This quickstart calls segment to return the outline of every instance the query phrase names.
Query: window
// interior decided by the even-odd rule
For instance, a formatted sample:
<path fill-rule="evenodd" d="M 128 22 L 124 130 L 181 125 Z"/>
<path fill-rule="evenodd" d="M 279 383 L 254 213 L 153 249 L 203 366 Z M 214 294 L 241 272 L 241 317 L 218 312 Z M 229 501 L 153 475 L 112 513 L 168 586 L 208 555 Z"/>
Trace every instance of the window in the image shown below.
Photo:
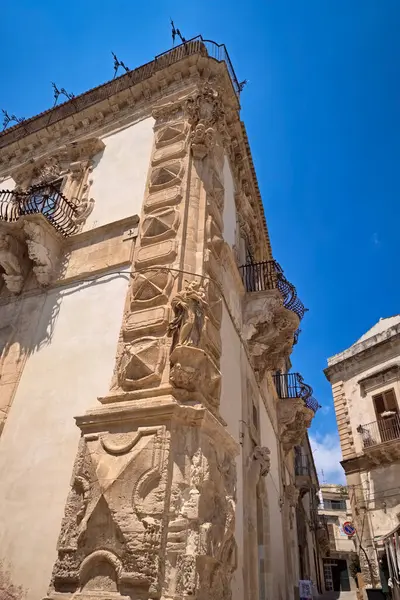
<path fill-rule="evenodd" d="M 346 510 L 346 501 L 341 499 L 342 500 L 323 499 L 323 504 L 325 509 L 334 510 Z"/>
<path fill-rule="evenodd" d="M 382 414 L 386 412 L 391 412 L 398 413 L 398 409 L 396 397 L 394 390 L 392 389 L 373 396 L 374 407 L 377 418 L 379 419 Z"/>

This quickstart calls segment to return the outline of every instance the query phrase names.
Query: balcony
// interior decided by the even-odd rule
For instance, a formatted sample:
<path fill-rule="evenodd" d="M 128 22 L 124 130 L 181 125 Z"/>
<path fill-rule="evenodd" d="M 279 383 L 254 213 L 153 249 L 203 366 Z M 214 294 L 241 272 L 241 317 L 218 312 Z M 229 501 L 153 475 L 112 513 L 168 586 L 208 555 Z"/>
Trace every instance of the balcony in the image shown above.
<path fill-rule="evenodd" d="M 22 216 L 33 214 L 41 214 L 62 236 L 67 237 L 75 232 L 77 228 L 75 221 L 75 217 L 77 210 L 73 204 L 52 184 L 43 184 L 34 186 L 25 191 L 10 191 L 6 190 L 0 191 L 0 222 L 5 222 L 9 223 L 16 222 Z"/>
<path fill-rule="evenodd" d="M 310 409 L 315 413 L 319 407 L 317 400 L 312 396 L 313 392 L 312 388 L 308 384 L 304 383 L 303 378 L 299 373 L 284 373 L 286 374 L 277 373 L 273 375 L 277 395 L 282 399 L 301 399 L 306 407 Z"/>
<path fill-rule="evenodd" d="M 365 425 L 359 425 L 357 430 L 360 435 L 365 454 L 370 457 L 374 464 L 386 464 L 394 461 L 400 458 L 400 414 L 394 414 L 386 417 L 382 417 L 378 420 Z"/>
<path fill-rule="evenodd" d="M 282 267 L 274 260 L 268 261 L 255 263 L 251 263 L 241 266 L 240 269 L 245 287 L 247 292 L 259 292 L 278 289 L 282 297 L 283 301 L 283 306 L 297 315 L 300 322 L 307 310 L 297 295 L 295 287 L 285 278 Z"/>
<path fill-rule="evenodd" d="M 243 321 L 244 325 L 244 334 L 247 341 L 254 368 L 261 378 L 267 370 L 274 371 L 282 367 L 292 351 L 292 347 L 297 342 L 300 321 L 307 310 L 297 296 L 294 286 L 287 281 L 279 264 L 275 261 L 265 261 L 263 262 L 246 264 L 240 267 L 243 282 L 247 293 L 244 299 Z"/>
<path fill-rule="evenodd" d="M 315 414 L 319 407 L 317 400 L 313 396 L 313 391 L 311 387 L 304 383 L 302 376 L 298 373 L 276 373 L 273 377 L 277 394 L 279 398 L 284 401 L 278 403 L 278 416 L 280 428 L 280 437 L 285 451 L 288 452 L 296 446 L 301 444 Z"/>

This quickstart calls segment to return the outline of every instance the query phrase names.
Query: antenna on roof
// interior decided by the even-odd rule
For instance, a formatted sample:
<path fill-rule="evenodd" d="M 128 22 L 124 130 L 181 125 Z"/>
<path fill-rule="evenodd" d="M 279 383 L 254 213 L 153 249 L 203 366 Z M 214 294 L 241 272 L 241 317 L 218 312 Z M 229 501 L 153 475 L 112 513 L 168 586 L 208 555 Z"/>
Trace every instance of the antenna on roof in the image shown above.
<path fill-rule="evenodd" d="M 18 124 L 22 123 L 25 119 L 26 118 L 18 118 L 14 115 L 10 116 L 6 110 L 2 109 L 2 112 L 4 116 L 3 123 L 3 131 L 6 129 L 10 122 L 14 122 Z"/>
<path fill-rule="evenodd" d="M 60 95 L 64 95 L 68 100 L 72 100 L 75 97 L 74 94 L 71 94 L 66 91 L 65 88 L 58 89 L 55 83 L 53 82 L 52 81 L 52 85 L 54 92 L 54 99 L 55 99 L 53 107 L 57 104 L 58 99 Z"/>
<path fill-rule="evenodd" d="M 124 72 L 129 72 L 129 68 L 121 61 L 120 62 L 114 52 L 111 52 L 112 55 L 114 59 L 114 75 L 113 79 L 115 79 L 118 70 L 120 66 L 126 71 Z"/>
<path fill-rule="evenodd" d="M 175 28 L 174 22 L 173 21 L 171 17 L 170 19 L 171 26 L 172 32 L 172 37 L 173 45 L 174 47 L 176 35 L 177 36 L 180 38 L 180 39 L 182 43 L 186 43 L 186 40 L 182 35 L 179 29 Z"/>

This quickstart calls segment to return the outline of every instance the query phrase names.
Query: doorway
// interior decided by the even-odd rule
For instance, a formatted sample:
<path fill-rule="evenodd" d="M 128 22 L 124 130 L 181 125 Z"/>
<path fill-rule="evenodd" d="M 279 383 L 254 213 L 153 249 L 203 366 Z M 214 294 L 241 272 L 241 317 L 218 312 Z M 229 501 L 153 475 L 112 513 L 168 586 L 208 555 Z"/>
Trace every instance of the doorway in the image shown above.
<path fill-rule="evenodd" d="M 327 591 L 350 591 L 351 589 L 349 575 L 346 560 L 338 559 L 330 560 L 332 559 L 324 559 L 325 587 Z"/>

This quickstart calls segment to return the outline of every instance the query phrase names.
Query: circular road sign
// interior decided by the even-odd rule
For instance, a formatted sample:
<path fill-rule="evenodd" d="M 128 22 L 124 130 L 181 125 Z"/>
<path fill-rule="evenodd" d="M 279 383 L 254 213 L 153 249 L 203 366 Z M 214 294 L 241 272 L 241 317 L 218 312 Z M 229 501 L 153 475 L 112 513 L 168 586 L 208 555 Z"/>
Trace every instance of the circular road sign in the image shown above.
<path fill-rule="evenodd" d="M 345 534 L 349 537 L 351 537 L 355 535 L 356 531 L 354 526 L 351 522 L 347 521 L 348 522 L 343 523 L 343 530 Z"/>

